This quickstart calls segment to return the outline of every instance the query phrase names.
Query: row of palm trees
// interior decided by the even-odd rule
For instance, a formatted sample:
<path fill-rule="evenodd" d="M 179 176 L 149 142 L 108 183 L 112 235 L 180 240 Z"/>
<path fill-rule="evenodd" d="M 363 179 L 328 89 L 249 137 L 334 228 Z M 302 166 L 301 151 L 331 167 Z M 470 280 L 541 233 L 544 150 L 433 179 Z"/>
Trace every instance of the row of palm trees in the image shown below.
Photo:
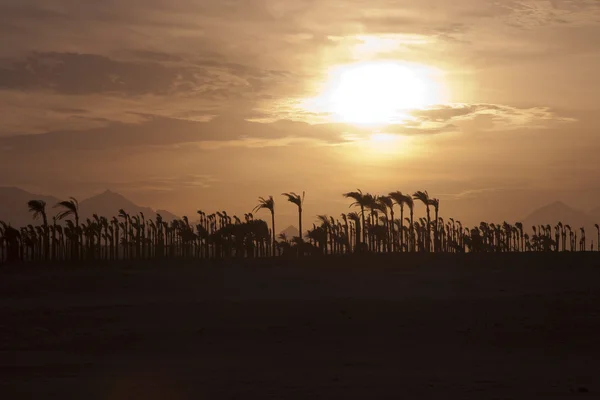
<path fill-rule="evenodd" d="M 560 222 L 554 226 L 532 226 L 532 235 L 525 233 L 522 223 L 510 224 L 506 222 L 499 224 L 482 222 L 479 226 L 468 228 L 452 218 L 445 221 L 439 214 L 440 201 L 429 196 L 428 191 L 418 191 L 410 196 L 397 191 L 382 196 L 356 191 L 342 194 L 358 210 L 341 214 L 339 218 L 319 214 L 311 229 L 303 231 L 302 224 L 305 193 L 299 194 L 292 192 L 282 194 L 285 199 L 297 207 L 300 237 L 288 238 L 285 234 L 275 235 L 275 200 L 273 196 L 259 197 L 257 206 L 242 219 L 228 215 L 226 211 L 209 214 L 198 210 L 198 222 L 193 225 L 187 217 L 165 222 L 159 213 L 152 220 L 142 213 L 131 215 L 124 210 L 109 218 L 95 215 L 80 222 L 79 202 L 73 197 L 54 205 L 60 211 L 49 222 L 46 203 L 41 200 L 30 200 L 27 205 L 35 220 L 41 220 L 41 225 L 30 225 L 18 229 L 0 221 L 0 262 L 47 261 L 82 261 L 105 260 L 253 258 L 272 256 L 302 256 L 320 254 L 346 254 L 362 252 L 396 253 L 401 252 L 435 252 L 439 253 L 557 251 L 587 251 L 588 245 L 584 228 L 576 230 Z M 271 229 L 265 220 L 255 219 L 254 214 L 264 210 L 271 213 Z M 425 205 L 425 216 L 415 219 L 415 202 Z M 600 243 L 600 226 L 596 225 L 597 243 Z M 592 240 L 588 249 L 595 249 Z"/>

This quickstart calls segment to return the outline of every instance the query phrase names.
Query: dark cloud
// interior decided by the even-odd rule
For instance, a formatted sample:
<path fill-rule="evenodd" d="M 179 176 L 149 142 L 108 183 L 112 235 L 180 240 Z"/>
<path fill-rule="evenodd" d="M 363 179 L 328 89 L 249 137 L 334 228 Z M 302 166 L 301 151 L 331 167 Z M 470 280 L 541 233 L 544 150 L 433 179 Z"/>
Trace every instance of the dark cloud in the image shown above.
<path fill-rule="evenodd" d="M 237 64 L 208 61 L 199 62 L 193 65 L 187 64 L 166 65 L 159 62 L 147 61 L 132 62 L 115 60 L 105 56 L 90 54 L 62 53 L 33 53 L 24 60 L 0 63 L 0 89 L 35 90 L 50 90 L 60 93 L 76 95 L 101 93 L 108 94 L 140 95 L 149 94 L 164 95 L 184 93 L 194 93 L 205 96 L 219 98 L 244 95 L 244 93 L 261 92 L 268 88 L 270 80 L 286 77 L 286 73 L 275 71 L 253 69 Z M 145 57 L 166 60 L 177 60 L 178 56 L 155 52 L 141 52 Z"/>
<path fill-rule="evenodd" d="M 176 83 L 194 80 L 194 76 L 190 71 L 178 70 L 173 70 L 156 63 L 137 63 L 119 62 L 100 55 L 64 53 L 34 53 L 25 60 L 4 65 L 0 71 L 0 88 L 7 89 L 32 90 L 52 90 L 60 93 L 73 94 L 112 93 L 143 94 L 153 93 L 164 94 L 176 89 Z"/>
<path fill-rule="evenodd" d="M 46 21 L 51 20 L 57 21 L 59 22 L 67 20 L 69 16 L 66 13 L 54 10 L 46 4 L 40 3 L 34 4 L 30 1 L 24 0 L 19 1 L 0 1 L 0 21 L 6 22 L 24 20 Z"/>
<path fill-rule="evenodd" d="M 95 150 L 128 147 L 159 146 L 168 146 L 186 143 L 234 141 L 248 139 L 275 140 L 286 138 L 308 138 L 328 142 L 340 142 L 340 132 L 328 126 L 314 126 L 303 122 L 285 121 L 278 121 L 274 123 L 266 123 L 252 122 L 227 116 L 220 116 L 208 122 L 201 122 L 153 116 L 144 116 L 145 122 L 137 124 L 112 123 L 106 126 L 82 131 L 55 131 L 42 134 L 28 135 L 18 135 L 0 138 L 0 147 L 18 152 L 43 152 L 58 148 L 64 151 Z"/>

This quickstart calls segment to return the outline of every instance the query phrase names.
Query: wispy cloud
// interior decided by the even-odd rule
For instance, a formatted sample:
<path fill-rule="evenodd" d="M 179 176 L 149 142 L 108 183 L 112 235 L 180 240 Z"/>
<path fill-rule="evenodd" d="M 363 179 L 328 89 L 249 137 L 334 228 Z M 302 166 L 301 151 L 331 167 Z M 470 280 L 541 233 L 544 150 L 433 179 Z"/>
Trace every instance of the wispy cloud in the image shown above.
<path fill-rule="evenodd" d="M 582 26 L 600 23 L 600 3 L 595 0 L 506 0 L 498 4 L 510 11 L 506 18 L 508 23 L 519 28 L 530 29 L 541 26 L 554 25 L 561 25 Z"/>

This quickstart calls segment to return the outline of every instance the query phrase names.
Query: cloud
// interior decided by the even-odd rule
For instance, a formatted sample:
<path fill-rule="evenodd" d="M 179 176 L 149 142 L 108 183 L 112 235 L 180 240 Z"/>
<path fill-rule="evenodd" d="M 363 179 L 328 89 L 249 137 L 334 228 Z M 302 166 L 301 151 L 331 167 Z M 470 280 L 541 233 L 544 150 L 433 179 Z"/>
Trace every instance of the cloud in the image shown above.
<path fill-rule="evenodd" d="M 193 94 L 214 99 L 227 99 L 264 91 L 268 79 L 286 76 L 283 72 L 266 70 L 262 71 L 236 64 L 199 60 L 192 64 L 179 62 L 168 64 L 168 60 L 178 60 L 178 56 L 166 53 L 152 52 L 141 52 L 142 57 L 146 59 L 153 58 L 155 61 L 118 61 L 105 56 L 94 54 L 62 53 L 32 53 L 23 60 L 4 63 L 0 68 L 0 89 L 19 90 L 45 90 L 72 95 L 96 94 L 121 95 L 175 95 L 180 93 Z M 136 51 L 133 55 L 141 55 Z M 161 59 L 162 63 L 155 60 Z"/>
<path fill-rule="evenodd" d="M 296 116 L 278 116 L 278 107 L 291 99 L 303 99 L 330 66 L 360 57 L 389 57 L 445 64 L 450 53 L 467 68 L 485 65 L 519 61 L 538 53 L 557 54 L 542 43 L 555 43 L 544 38 L 526 42 L 497 24 L 497 20 L 509 21 L 517 16 L 532 13 L 531 8 L 566 10 L 573 20 L 597 9 L 597 2 L 587 0 L 543 2 L 458 0 L 450 7 L 432 7 L 415 0 L 399 4 L 382 0 L 362 0 L 317 2 L 313 0 L 284 1 L 262 0 L 232 1 L 146 0 L 93 2 L 89 0 L 57 0 L 50 3 L 39 0 L 0 0 L 0 101 L 3 105 L 0 134 L 43 132 L 50 130 L 92 128 L 111 122 L 139 122 L 134 113 L 145 113 L 180 119 L 201 119 L 235 110 L 242 114 L 262 113 L 295 120 Z M 577 47 L 594 42 L 560 33 Z M 68 108 L 83 108 L 87 113 L 67 113 Z M 61 103 L 59 112 L 50 104 Z"/>
<path fill-rule="evenodd" d="M 54 149 L 65 151 L 99 151 L 116 148 L 156 146 L 165 147 L 188 143 L 205 143 L 204 149 L 218 148 L 227 145 L 254 147 L 290 145 L 295 140 L 307 140 L 323 144 L 339 144 L 347 141 L 349 136 L 357 138 L 369 137 L 375 131 L 409 136 L 434 135 L 465 130 L 488 131 L 505 131 L 521 128 L 548 128 L 558 123 L 571 122 L 575 119 L 560 116 L 546 108 L 522 109 L 505 105 L 485 104 L 453 104 L 412 111 L 406 122 L 380 127 L 375 127 L 335 123 L 310 124 L 306 122 L 285 119 L 272 122 L 257 122 L 246 120 L 237 115 L 221 115 L 204 122 L 137 113 L 130 115 L 139 122 L 130 123 L 98 121 L 101 126 L 80 130 L 60 130 L 34 134 L 0 137 L 0 148 L 14 152 L 42 152 Z"/>
<path fill-rule="evenodd" d="M 347 133 L 365 139 L 373 130 L 341 124 L 307 124 L 317 115 L 293 108 L 292 101 L 306 99 L 318 93 L 329 68 L 351 61 L 385 58 L 421 63 L 446 72 L 451 98 L 460 103 L 441 105 L 411 112 L 406 122 L 382 128 L 385 132 L 407 136 L 415 158 L 443 149 L 446 153 L 415 179 L 428 180 L 437 171 L 450 169 L 446 157 L 478 158 L 477 163 L 490 163 L 496 153 L 525 152 L 548 145 L 549 153 L 558 148 L 573 149 L 573 143 L 549 142 L 548 129 L 573 121 L 571 111 L 556 112 L 557 103 L 579 108 L 599 104 L 592 83 L 600 59 L 572 59 L 574 53 L 598 54 L 598 2 L 589 0 L 521 1 L 502 0 L 410 1 L 368 0 L 181 0 L 176 2 L 165 0 L 53 0 L 0 0 L 0 149 L 5 178 L 19 183 L 12 171 L 17 165 L 23 180 L 55 182 L 70 179 L 63 171 L 74 171 L 84 180 L 100 182 L 111 168 L 111 176 L 123 175 L 124 182 L 159 190 L 193 183 L 195 178 L 180 178 L 178 183 L 165 181 L 165 176 L 176 176 L 195 162 L 203 163 L 200 170 L 217 176 L 222 168 L 232 168 L 228 181 L 240 176 L 262 154 L 279 154 L 282 161 L 303 153 L 298 168 L 318 181 L 325 159 L 333 163 L 348 180 L 353 169 L 371 177 L 383 172 L 366 170 L 359 143 L 350 151 L 329 145 L 344 143 Z M 318 153 L 313 170 L 302 162 Z M 585 148 L 591 148 L 598 140 L 590 136 Z M 499 168 L 493 167 L 476 172 L 488 175 Z M 140 168 L 151 177 L 131 175 Z M 264 170 L 269 169 L 270 158 L 264 157 Z M 148 172 L 147 168 L 164 169 L 164 173 Z M 503 134 L 512 131 L 510 145 Z M 461 172 L 475 173 L 472 167 Z"/>
<path fill-rule="evenodd" d="M 574 118 L 561 116 L 546 107 L 520 108 L 506 105 L 492 104 L 468 104 L 461 103 L 437 106 L 427 109 L 413 111 L 409 114 L 414 118 L 407 126 L 421 128 L 429 127 L 433 130 L 441 129 L 445 130 L 452 127 L 467 128 L 476 128 L 480 130 L 499 130 L 503 131 L 522 128 L 546 128 L 551 127 L 558 123 L 575 122 Z"/>
<path fill-rule="evenodd" d="M 42 152 L 53 148 L 65 151 L 78 151 L 92 150 L 99 151 L 113 148 L 155 146 L 170 146 L 185 143 L 239 141 L 256 139 L 267 141 L 288 138 L 306 138 L 328 143 L 341 142 L 340 133 L 328 126 L 314 126 L 307 123 L 295 121 L 277 121 L 273 123 L 262 123 L 248 121 L 229 116 L 220 116 L 206 122 L 201 122 L 147 115 L 137 115 L 144 120 L 138 124 L 111 123 L 105 126 L 81 131 L 70 130 L 54 131 L 41 134 L 17 135 L 0 138 L 0 146 L 19 152 Z"/>
<path fill-rule="evenodd" d="M 593 24 L 597 24 L 600 20 L 600 3 L 595 0 L 579 0 L 575 1 L 569 0 L 506 0 L 498 4 L 510 12 L 506 17 L 508 24 L 524 29 L 532 29 L 536 27 L 551 25 L 561 25 L 582 26 Z"/>

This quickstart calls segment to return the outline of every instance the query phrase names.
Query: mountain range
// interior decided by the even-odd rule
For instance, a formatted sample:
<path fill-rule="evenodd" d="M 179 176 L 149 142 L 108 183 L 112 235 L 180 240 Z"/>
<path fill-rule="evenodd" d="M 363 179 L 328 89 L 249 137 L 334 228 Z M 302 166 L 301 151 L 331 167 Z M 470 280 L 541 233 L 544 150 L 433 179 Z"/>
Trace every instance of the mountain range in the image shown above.
<path fill-rule="evenodd" d="M 593 232 L 595 223 L 600 223 L 600 206 L 587 212 L 572 207 L 561 201 L 557 201 L 537 209 L 521 220 L 526 231 L 531 232 L 531 226 L 545 225 L 550 224 L 553 228 L 559 221 L 564 224 L 568 224 L 575 229 L 583 227 L 589 232 Z M 34 223 L 32 216 L 28 209 L 27 204 L 28 200 L 44 200 L 47 204 L 47 209 L 49 220 L 59 211 L 52 206 L 61 200 L 53 196 L 36 194 L 14 187 L 0 187 L 0 220 L 15 226 L 23 226 Z M 120 194 L 108 190 L 79 202 L 80 212 L 80 218 L 83 220 L 90 217 L 94 214 L 110 217 L 117 215 L 119 210 L 122 209 L 131 214 L 143 213 L 148 217 L 160 213 L 165 221 L 169 221 L 180 217 L 168 211 L 162 210 L 154 210 L 150 208 L 137 205 Z M 290 226 L 281 232 L 291 238 L 299 234 L 296 227 Z M 517 220 L 508 222 L 513 223 Z"/>
<path fill-rule="evenodd" d="M 534 211 L 522 220 L 525 232 L 532 232 L 532 226 L 549 225 L 553 228 L 560 222 L 564 225 L 570 225 L 574 231 L 583 227 L 585 229 L 587 236 L 591 241 L 596 242 L 596 231 L 595 224 L 600 224 L 600 207 L 597 207 L 587 212 L 571 207 L 561 201 L 557 201 L 540 208 Z"/>
<path fill-rule="evenodd" d="M 52 196 L 36 194 L 28 192 L 19 188 L 9 187 L 0 187 L 0 220 L 10 224 L 15 227 L 19 227 L 34 223 L 31 213 L 28 210 L 27 203 L 31 200 L 42 200 L 46 202 L 47 206 L 47 213 L 50 221 L 60 210 L 53 206 L 62 200 Z M 83 200 L 79 202 L 80 220 L 91 218 L 93 214 L 109 217 L 116 216 L 121 208 L 131 215 L 141 213 L 147 216 L 153 216 L 157 213 L 161 214 L 164 220 L 168 221 L 179 218 L 175 214 L 164 210 L 154 210 L 148 207 L 144 207 L 137 205 L 123 196 L 109 190 L 107 190 L 102 193 Z"/>

